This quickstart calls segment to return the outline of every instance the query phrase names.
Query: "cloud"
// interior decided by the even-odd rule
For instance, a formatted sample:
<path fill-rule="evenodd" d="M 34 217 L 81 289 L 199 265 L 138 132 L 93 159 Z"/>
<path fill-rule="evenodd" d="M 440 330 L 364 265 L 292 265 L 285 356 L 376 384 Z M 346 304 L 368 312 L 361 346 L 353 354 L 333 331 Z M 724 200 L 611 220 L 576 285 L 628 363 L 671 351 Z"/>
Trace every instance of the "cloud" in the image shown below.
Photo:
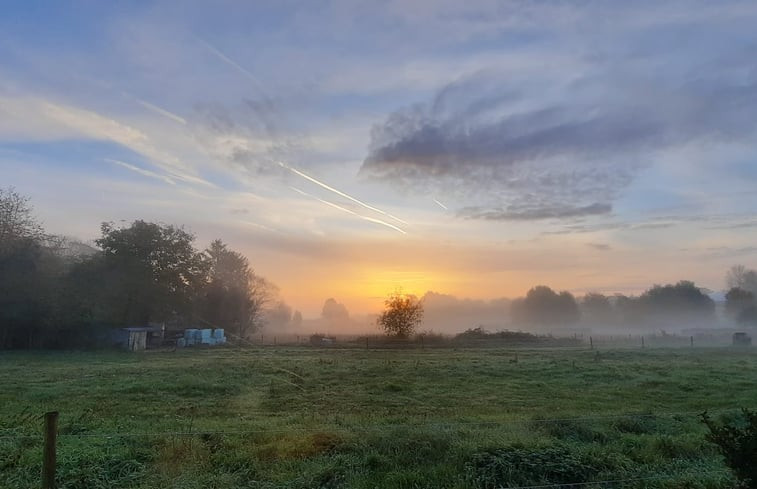
<path fill-rule="evenodd" d="M 475 219 L 517 220 L 558 219 L 610 213 L 614 201 L 633 180 L 639 169 L 655 159 L 659 153 L 694 143 L 718 143 L 753 142 L 757 133 L 757 74 L 746 77 L 699 73 L 690 78 L 655 78 L 628 68 L 622 76 L 599 60 L 591 69 L 563 85 L 535 79 L 534 88 L 511 82 L 506 74 L 493 71 L 477 73 L 446 86 L 427 102 L 399 109 L 372 128 L 370 149 L 360 169 L 361 176 L 386 183 L 404 192 L 442 192 L 463 204 L 457 215 Z"/>
<path fill-rule="evenodd" d="M 459 210 L 458 215 L 465 218 L 491 220 L 534 220 L 554 218 L 554 219 L 571 218 L 605 214 L 609 213 L 612 209 L 611 205 L 602 203 L 595 203 L 584 206 L 558 206 L 550 207 L 546 205 L 536 205 L 519 207 L 514 205 L 505 209 L 499 208 L 466 207 Z"/>
<path fill-rule="evenodd" d="M 10 121 L 19 127 L 15 129 L 10 128 L 6 134 L 6 126 L 0 123 L 0 139 L 6 137 L 18 140 L 49 141 L 81 138 L 114 142 L 145 157 L 151 165 L 164 171 L 170 180 L 210 187 L 214 187 L 212 183 L 199 176 L 196 170 L 176 156 L 173 152 L 162 147 L 144 131 L 128 123 L 106 116 L 94 111 L 63 103 L 55 103 L 41 97 L 25 97 L 13 98 L 0 96 L 0 105 L 15 118 Z"/>
<path fill-rule="evenodd" d="M 587 246 L 595 249 L 601 251 L 608 251 L 612 249 L 612 248 L 609 244 L 603 243 L 587 243 Z"/>

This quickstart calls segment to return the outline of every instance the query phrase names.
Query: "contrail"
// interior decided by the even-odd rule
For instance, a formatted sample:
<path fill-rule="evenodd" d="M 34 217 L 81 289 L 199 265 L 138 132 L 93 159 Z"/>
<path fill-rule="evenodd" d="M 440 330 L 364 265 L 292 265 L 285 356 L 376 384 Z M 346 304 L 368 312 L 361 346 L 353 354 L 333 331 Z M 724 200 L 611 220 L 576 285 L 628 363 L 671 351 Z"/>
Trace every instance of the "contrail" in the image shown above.
<path fill-rule="evenodd" d="M 280 161 L 277 163 L 283 167 L 304 178 L 320 186 L 354 202 L 368 209 L 386 216 L 404 224 L 409 224 L 409 223 L 399 218 L 388 213 L 363 202 L 336 189 L 306 174 L 291 167 Z"/>
<path fill-rule="evenodd" d="M 445 210 L 449 210 L 447 209 L 449 208 L 442 203 L 436 199 L 433 199 L 434 202 L 438 205 Z"/>
<path fill-rule="evenodd" d="M 181 124 L 186 125 L 187 121 L 185 119 L 162 108 L 145 101 L 137 98 L 137 102 L 144 107 L 150 110 L 173 120 Z"/>
<path fill-rule="evenodd" d="M 289 188 L 302 195 L 317 200 L 322 203 L 339 210 L 353 215 L 361 219 L 388 227 L 403 234 L 407 234 L 405 231 L 398 227 L 384 221 L 359 214 L 353 211 L 333 203 L 307 193 L 293 186 L 289 186 Z"/>
<path fill-rule="evenodd" d="M 105 158 L 104 161 L 120 166 L 140 174 L 147 177 L 158 179 L 167 183 L 171 185 L 176 185 L 176 182 L 168 176 L 159 174 L 155 172 L 141 168 L 131 164 L 118 160 L 107 158 Z"/>
<path fill-rule="evenodd" d="M 211 52 L 223 61 L 234 68 L 239 72 L 244 75 L 255 83 L 262 92 L 264 86 L 256 76 L 246 69 L 228 57 L 223 53 L 208 42 L 203 39 L 198 37 L 197 39 Z"/>

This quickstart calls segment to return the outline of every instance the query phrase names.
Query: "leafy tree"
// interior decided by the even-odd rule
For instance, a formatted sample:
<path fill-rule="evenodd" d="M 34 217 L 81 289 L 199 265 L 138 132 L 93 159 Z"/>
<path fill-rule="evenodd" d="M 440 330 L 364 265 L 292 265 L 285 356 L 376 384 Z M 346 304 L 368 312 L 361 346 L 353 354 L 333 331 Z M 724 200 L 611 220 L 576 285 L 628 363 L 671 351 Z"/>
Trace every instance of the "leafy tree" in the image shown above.
<path fill-rule="evenodd" d="M 267 309 L 265 316 L 265 321 L 267 326 L 275 328 L 283 328 L 288 326 L 292 321 L 293 316 L 291 307 L 283 301 L 277 301 L 271 307 Z"/>
<path fill-rule="evenodd" d="M 608 297 L 600 293 L 587 293 L 581 300 L 580 308 L 584 319 L 587 323 L 594 324 L 605 324 L 611 322 L 614 318 L 612 305 Z"/>
<path fill-rule="evenodd" d="M 580 313 L 577 303 L 573 295 L 566 291 L 556 293 L 549 287 L 541 285 L 529 290 L 525 298 L 514 301 L 511 306 L 511 315 L 514 321 L 522 324 L 542 326 L 575 323 L 580 319 Z"/>
<path fill-rule="evenodd" d="M 638 300 L 643 313 L 648 319 L 657 320 L 678 319 L 683 316 L 699 320 L 714 317 L 715 304 L 713 300 L 692 282 L 683 280 L 673 285 L 669 284 L 664 286 L 656 285 L 643 293 Z"/>
<path fill-rule="evenodd" d="M 324 303 L 322 310 L 322 317 L 330 323 L 343 323 L 349 320 L 349 313 L 345 305 L 336 301 L 335 299 L 329 298 Z"/>
<path fill-rule="evenodd" d="M 747 290 L 742 289 L 738 287 L 733 287 L 725 294 L 726 302 L 726 312 L 733 317 L 737 319 L 744 317 L 748 317 L 748 311 L 755 307 L 755 298 L 753 293 Z"/>
<path fill-rule="evenodd" d="M 423 304 L 416 296 L 402 293 L 400 289 L 387 296 L 389 297 L 384 301 L 385 309 L 378 318 L 377 322 L 384 330 L 387 334 L 400 338 L 408 338 L 414 331 L 417 326 L 421 324 L 423 317 Z"/>
<path fill-rule="evenodd" d="M 298 310 L 295 310 L 292 316 L 291 322 L 294 327 L 297 328 L 301 326 L 303 321 L 302 313 Z"/>
<path fill-rule="evenodd" d="M 246 257 L 240 253 L 229 249 L 222 241 L 216 239 L 204 253 L 207 273 L 200 310 L 200 318 L 208 324 L 233 331 L 241 340 L 254 331 L 262 327 L 264 322 L 264 308 L 272 299 L 275 294 L 275 287 L 264 279 L 253 272 Z"/>
<path fill-rule="evenodd" d="M 747 307 L 740 312 L 737 317 L 737 321 L 741 323 L 748 323 L 757 324 L 757 305 L 752 305 Z"/>
<path fill-rule="evenodd" d="M 61 271 L 59 261 L 48 245 L 50 240 L 34 216 L 28 199 L 10 189 L 0 189 L 0 348 L 39 347 L 54 325 L 52 314 L 56 280 Z"/>
<path fill-rule="evenodd" d="M 99 294 L 104 307 L 104 321 L 114 324 L 146 324 L 151 321 L 187 320 L 192 302 L 203 285 L 207 269 L 207 260 L 193 248 L 194 236 L 180 228 L 137 220 L 127 227 L 116 228 L 112 223 L 103 223 L 101 227 L 102 237 L 95 241 L 102 250 L 102 261 L 98 264 L 103 293 Z"/>

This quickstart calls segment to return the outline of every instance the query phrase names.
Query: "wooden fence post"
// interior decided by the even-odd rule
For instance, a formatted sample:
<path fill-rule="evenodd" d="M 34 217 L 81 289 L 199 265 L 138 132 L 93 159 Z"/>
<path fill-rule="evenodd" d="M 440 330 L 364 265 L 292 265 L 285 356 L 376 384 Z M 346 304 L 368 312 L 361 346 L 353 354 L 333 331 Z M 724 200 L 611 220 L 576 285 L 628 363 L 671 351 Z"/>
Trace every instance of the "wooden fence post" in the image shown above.
<path fill-rule="evenodd" d="M 58 412 L 54 411 L 45 413 L 44 418 L 45 422 L 44 433 L 43 465 L 42 484 L 43 489 L 55 489 L 56 459 L 56 449 L 57 427 Z"/>
<path fill-rule="evenodd" d="M 589 339 L 590 341 L 590 349 L 593 349 L 593 339 L 590 335 Z"/>
<path fill-rule="evenodd" d="M 691 335 L 690 340 L 691 347 L 694 347 L 694 337 L 692 336 Z"/>
<path fill-rule="evenodd" d="M 645 348 L 644 336 L 642 334 L 641 339 L 641 347 L 642 349 Z"/>

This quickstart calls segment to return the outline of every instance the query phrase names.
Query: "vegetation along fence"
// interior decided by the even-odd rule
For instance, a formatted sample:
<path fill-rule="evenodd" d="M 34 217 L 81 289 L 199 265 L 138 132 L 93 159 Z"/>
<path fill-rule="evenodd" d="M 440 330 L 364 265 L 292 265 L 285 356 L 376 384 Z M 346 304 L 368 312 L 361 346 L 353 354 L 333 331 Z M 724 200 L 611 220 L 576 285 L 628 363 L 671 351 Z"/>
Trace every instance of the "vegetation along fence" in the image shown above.
<path fill-rule="evenodd" d="M 699 444 L 676 446 L 671 440 L 671 425 L 666 420 L 688 421 L 704 419 L 702 412 L 683 412 L 649 413 L 525 419 L 503 421 L 463 420 L 444 422 L 360 424 L 338 423 L 328 426 L 292 426 L 280 429 L 246 425 L 237 430 L 196 429 L 190 425 L 185 430 L 133 432 L 93 432 L 68 425 L 64 433 L 58 433 L 58 412 L 49 412 L 35 419 L 44 419 L 43 436 L 17 433 L 7 429 L 0 433 L 0 443 L 6 456 L 0 463 L 0 468 L 7 469 L 15 454 L 21 460 L 25 449 L 39 449 L 40 461 L 29 466 L 39 471 L 41 462 L 41 485 L 42 489 L 84 487 L 150 487 L 156 479 L 143 486 L 140 479 L 147 477 L 144 451 L 151 446 L 172 454 L 176 467 L 166 469 L 169 476 L 179 478 L 187 459 L 196 461 L 200 453 L 213 458 L 216 464 L 223 465 L 239 478 L 252 482 L 257 476 L 252 466 L 245 468 L 244 458 L 235 454 L 242 445 L 267 444 L 272 439 L 308 439 L 313 446 L 300 446 L 301 457 L 334 452 L 341 440 L 353 435 L 357 439 L 380 440 L 377 450 L 386 449 L 387 439 L 402 433 L 410 433 L 415 442 L 408 442 L 404 449 L 417 451 L 421 456 L 434 457 L 433 450 L 446 447 L 439 441 L 446 437 L 463 437 L 494 430 L 501 432 L 529 430 L 543 430 L 561 439 L 576 442 L 603 442 L 603 426 L 629 434 L 656 436 L 656 450 L 677 452 L 663 464 L 644 463 L 652 454 L 643 455 L 636 464 L 616 461 L 595 451 L 573 453 L 564 447 L 533 446 L 527 450 L 514 444 L 512 448 L 477 452 L 463 461 L 461 478 L 465 487 L 484 488 L 506 487 L 513 489 L 605 487 L 729 487 L 735 482 L 731 473 L 721 465 L 702 465 L 693 459 Z M 72 461 L 77 458 L 68 452 L 88 447 L 98 456 L 72 470 Z M 709 414 L 729 418 L 737 414 L 735 409 L 717 409 Z M 302 487 L 334 487 L 326 483 L 300 480 Z M 278 487 L 273 481 L 269 484 L 250 484 L 249 487 Z M 32 487 L 19 480 L 17 487 Z M 169 483 L 159 487 L 185 487 Z M 408 457 L 407 464 L 416 462 Z"/>

